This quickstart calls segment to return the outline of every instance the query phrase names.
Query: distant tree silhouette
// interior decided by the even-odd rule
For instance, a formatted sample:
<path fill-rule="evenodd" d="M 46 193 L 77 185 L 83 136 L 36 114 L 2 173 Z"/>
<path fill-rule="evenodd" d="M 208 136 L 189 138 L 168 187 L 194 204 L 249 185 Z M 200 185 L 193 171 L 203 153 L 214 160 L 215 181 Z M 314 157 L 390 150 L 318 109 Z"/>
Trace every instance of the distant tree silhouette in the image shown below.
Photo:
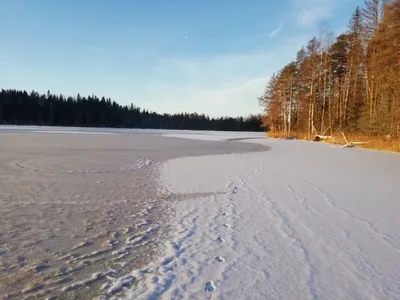
<path fill-rule="evenodd" d="M 225 131 L 261 131 L 261 117 L 252 115 L 246 118 L 240 117 L 235 118 L 229 117 L 211 118 L 203 114 L 191 113 L 169 114 L 160 114 L 143 109 L 132 104 L 123 106 L 110 99 L 93 95 L 83 97 L 79 94 L 75 97 L 66 97 L 62 95 L 54 95 L 49 91 L 44 95 L 33 91 L 29 94 L 25 91 L 2 89 L 0 95 L 0 124 L 27 125 L 66 126 L 91 127 L 139 128 L 166 129 L 212 130 Z"/>

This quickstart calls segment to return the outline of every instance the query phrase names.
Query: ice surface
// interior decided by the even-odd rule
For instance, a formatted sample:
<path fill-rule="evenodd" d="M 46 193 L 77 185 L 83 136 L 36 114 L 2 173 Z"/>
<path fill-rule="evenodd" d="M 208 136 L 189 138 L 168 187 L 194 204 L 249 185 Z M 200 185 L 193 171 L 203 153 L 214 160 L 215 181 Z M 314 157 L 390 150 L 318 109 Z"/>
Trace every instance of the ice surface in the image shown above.
<path fill-rule="evenodd" d="M 251 142 L 264 144 L 270 147 L 269 151 L 236 155 L 223 155 L 185 158 L 171 160 L 162 166 L 164 185 L 169 192 L 176 195 L 187 195 L 174 203 L 176 215 L 171 218 L 175 234 L 166 244 L 164 255 L 145 269 L 137 271 L 138 284 L 125 295 L 129 299 L 211 299 L 260 299 L 400 299 L 400 155 L 357 149 L 344 149 L 332 146 L 307 142 L 260 139 Z"/>
<path fill-rule="evenodd" d="M 260 145 L 235 142 L 201 141 L 163 137 L 163 134 L 180 132 L 164 130 L 146 130 L 25 126 L 0 126 L 0 295 L 6 299 L 43 299 L 47 297 L 83 299 L 92 299 L 105 293 L 100 288 L 107 281 L 111 287 L 115 280 L 103 277 L 91 281 L 91 274 L 98 274 L 110 268 L 116 270 L 115 277 L 120 278 L 146 265 L 163 250 L 162 245 L 172 232 L 167 221 L 173 215 L 174 207 L 169 200 L 181 195 L 171 195 L 167 188 L 159 185 L 160 166 L 169 159 L 185 156 L 207 155 L 262 150 Z M 119 297 L 129 285 L 123 284 L 122 288 L 109 297 Z M 211 133 L 183 131 L 183 133 L 192 135 L 217 134 Z"/>
<path fill-rule="evenodd" d="M 168 133 L 163 135 L 167 137 L 181 138 L 197 140 L 212 141 L 222 141 L 237 140 L 244 139 L 261 138 L 265 133 L 256 132 L 252 133 L 246 132 L 230 132 L 226 133 L 216 132 L 199 132 L 197 133 L 188 133 L 184 134 L 180 133 Z"/>
<path fill-rule="evenodd" d="M 201 140 L 222 140 L 245 137 L 245 138 L 252 137 L 261 137 L 264 133 L 244 132 L 237 132 L 227 131 L 223 132 L 217 131 L 170 130 L 166 129 L 161 129 L 117 128 L 85 127 L 69 127 L 47 126 L 30 126 L 8 125 L 0 125 L 0 132 L 21 132 L 42 133 L 65 134 L 150 134 L 165 135 L 183 138 Z"/>
<path fill-rule="evenodd" d="M 260 134 L 206 133 L 153 131 L 154 135 L 133 136 L 130 130 L 75 129 L 80 132 L 86 131 L 120 133 L 116 135 L 74 135 L 71 127 L 68 134 L 8 133 L 18 129 L 1 129 L 0 150 L 1 217 L 0 222 L 0 290 L 11 299 L 41 299 L 52 294 L 65 297 L 86 295 L 90 299 L 95 295 L 109 299 L 400 299 L 400 156 L 395 154 L 339 147 L 309 142 L 259 139 Z M 261 150 L 260 144 L 270 147 L 266 152 L 212 155 L 216 153 L 231 153 L 246 149 Z M 254 148 L 220 141 L 244 139 Z M 31 128 L 27 131 L 65 130 Z M 183 155 L 209 155 L 205 156 L 175 158 Z M 170 137 L 155 137 L 162 134 Z"/>

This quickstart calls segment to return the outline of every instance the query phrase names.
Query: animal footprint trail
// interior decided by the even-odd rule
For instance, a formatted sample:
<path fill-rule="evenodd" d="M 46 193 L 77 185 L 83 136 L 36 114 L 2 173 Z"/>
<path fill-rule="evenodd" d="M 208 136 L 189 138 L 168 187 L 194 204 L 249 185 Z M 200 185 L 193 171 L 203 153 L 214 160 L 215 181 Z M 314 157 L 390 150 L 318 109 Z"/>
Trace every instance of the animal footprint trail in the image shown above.
<path fill-rule="evenodd" d="M 215 285 L 214 285 L 213 281 L 207 281 L 205 284 L 205 291 L 208 292 L 214 292 L 216 289 Z"/>
<path fill-rule="evenodd" d="M 221 262 L 220 263 L 225 261 L 226 260 L 222 257 L 220 256 L 216 256 L 218 257 L 215 257 L 215 259 L 217 262 Z"/>

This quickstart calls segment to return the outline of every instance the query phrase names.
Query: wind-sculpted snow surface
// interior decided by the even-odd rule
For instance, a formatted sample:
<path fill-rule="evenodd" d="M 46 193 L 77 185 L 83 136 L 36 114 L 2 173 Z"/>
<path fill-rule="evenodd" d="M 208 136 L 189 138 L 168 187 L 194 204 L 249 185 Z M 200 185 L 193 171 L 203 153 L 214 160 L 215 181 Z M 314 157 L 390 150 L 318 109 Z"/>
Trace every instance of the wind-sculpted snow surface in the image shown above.
<path fill-rule="evenodd" d="M 169 210 L 174 208 L 168 199 L 176 197 L 159 186 L 160 165 L 169 159 L 177 157 L 263 150 L 260 145 L 229 142 L 202 141 L 166 138 L 160 135 L 170 131 L 158 131 L 91 128 L 67 128 L 0 126 L 0 299 L 15 300 L 50 299 L 112 299 L 123 295 L 125 290 L 137 285 L 138 276 L 131 274 L 133 270 L 141 269 L 158 256 L 164 242 L 170 238 L 168 223 L 173 215 Z M 176 195 L 186 200 L 184 195 Z"/>
<path fill-rule="evenodd" d="M 307 142 L 260 139 L 251 134 L 245 135 L 187 132 L 167 137 L 159 136 L 166 133 L 138 134 L 118 132 L 119 134 L 58 134 L 6 132 L 0 134 L 0 299 L 284 299 L 400 299 L 400 155 L 339 147 Z M 244 139 L 254 145 L 240 143 L 238 139 Z"/>
<path fill-rule="evenodd" d="M 165 189 L 177 199 L 173 204 L 176 214 L 170 218 L 173 235 L 165 245 L 164 256 L 145 268 L 132 273 L 137 283 L 134 287 L 126 288 L 127 299 L 400 299 L 400 155 L 355 149 L 344 149 L 332 146 L 296 141 L 281 141 L 262 139 L 252 141 L 270 146 L 270 151 L 241 154 L 195 157 L 170 160 L 161 167 Z"/>

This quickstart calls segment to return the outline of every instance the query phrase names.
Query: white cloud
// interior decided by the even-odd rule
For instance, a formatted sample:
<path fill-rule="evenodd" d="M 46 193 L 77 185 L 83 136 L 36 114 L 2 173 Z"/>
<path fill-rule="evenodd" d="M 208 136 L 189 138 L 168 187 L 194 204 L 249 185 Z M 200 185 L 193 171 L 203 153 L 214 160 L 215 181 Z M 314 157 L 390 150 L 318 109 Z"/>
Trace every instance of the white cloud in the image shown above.
<path fill-rule="evenodd" d="M 332 12 L 335 2 L 332 0 L 293 0 L 295 7 L 295 12 L 298 24 L 301 26 L 311 26 L 316 24 L 321 21 L 325 20 L 332 16 Z"/>
<path fill-rule="evenodd" d="M 181 112 L 194 112 L 207 114 L 212 117 L 227 116 L 247 116 L 251 114 L 261 113 L 261 109 L 258 106 L 257 97 L 261 95 L 269 77 L 265 77 L 253 78 L 245 80 L 239 80 L 226 83 L 222 86 L 218 86 L 213 88 L 203 88 L 195 86 L 181 87 L 166 85 L 160 85 L 155 89 L 151 90 L 146 96 L 146 108 L 160 112 L 172 113 Z M 162 101 L 157 101 L 161 97 Z"/>
<path fill-rule="evenodd" d="M 272 38 L 278 35 L 282 29 L 283 25 L 284 24 L 280 23 L 277 28 L 276 28 L 272 31 L 269 33 L 269 37 Z"/>
<path fill-rule="evenodd" d="M 14 57 L 11 53 L 7 55 L 0 55 L 0 63 L 7 72 L 0 74 L 0 80 L 7 87 L 30 89 L 35 89 L 41 92 L 46 92 L 50 88 L 52 92 L 75 96 L 78 92 L 82 95 L 94 94 L 101 96 L 109 97 L 122 104 L 129 104 L 132 100 L 137 106 L 162 113 L 166 112 L 173 113 L 182 111 L 204 113 L 213 116 L 245 116 L 256 113 L 261 113 L 262 109 L 258 105 L 257 97 L 263 94 L 269 75 L 278 70 L 295 57 L 296 52 L 308 37 L 299 35 L 289 38 L 281 37 L 278 44 L 273 40 L 268 40 L 264 34 L 263 45 L 255 49 L 237 53 L 229 53 L 194 55 L 187 55 L 165 56 L 158 60 L 148 62 L 144 68 L 121 68 L 115 65 L 116 59 L 113 55 L 94 46 L 88 46 L 79 49 L 84 55 L 85 60 L 77 62 L 70 66 L 63 66 L 63 72 L 57 72 L 57 67 L 42 68 L 39 76 L 35 65 L 25 64 L 20 55 Z M 75 69 L 78 64 L 83 64 L 82 72 L 76 73 Z"/>
<path fill-rule="evenodd" d="M 269 76 L 281 68 L 295 56 L 296 52 L 304 42 L 305 37 L 297 36 L 295 38 L 283 39 L 279 44 L 279 51 L 269 45 L 264 48 L 245 53 L 225 54 L 202 56 L 175 57 L 165 58 L 157 63 L 153 71 L 153 83 L 148 83 L 141 88 L 140 95 L 134 98 L 143 100 L 137 105 L 160 112 L 172 112 L 182 111 L 204 113 L 213 116 L 219 116 L 226 115 L 231 116 L 246 115 L 263 112 L 258 105 L 257 97 L 263 94 Z"/>

